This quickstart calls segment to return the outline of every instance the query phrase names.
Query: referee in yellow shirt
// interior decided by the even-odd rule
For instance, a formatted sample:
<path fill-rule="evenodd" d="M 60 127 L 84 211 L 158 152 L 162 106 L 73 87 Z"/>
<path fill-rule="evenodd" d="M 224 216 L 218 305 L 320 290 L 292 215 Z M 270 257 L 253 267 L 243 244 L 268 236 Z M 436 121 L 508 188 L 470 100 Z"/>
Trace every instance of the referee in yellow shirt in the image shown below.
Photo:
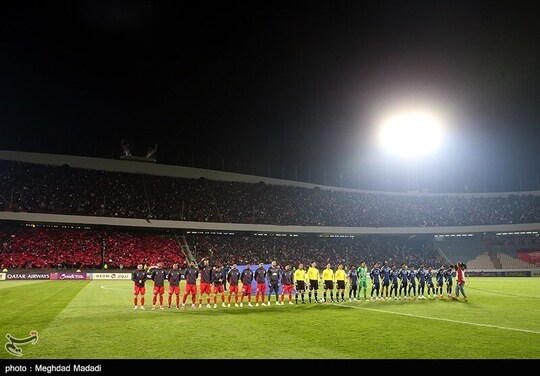
<path fill-rule="evenodd" d="M 324 299 L 325 303 L 327 300 L 327 292 L 330 291 L 330 298 L 332 303 L 335 303 L 333 294 L 334 290 L 334 272 L 331 268 L 331 264 L 329 263 L 328 263 L 323 271 L 322 276 L 324 287 L 323 285 L 324 291 Z"/>
<path fill-rule="evenodd" d="M 314 296 L 316 304 L 318 301 L 318 293 L 320 274 L 319 276 L 319 271 L 316 266 L 317 266 L 316 262 L 314 261 L 313 261 L 307 271 L 309 282 L 309 291 L 308 295 L 309 299 L 309 302 L 312 303 L 312 294 L 314 291 Z"/>
<path fill-rule="evenodd" d="M 345 303 L 345 291 L 346 281 L 347 275 L 342 264 L 339 264 L 338 268 L 335 273 L 335 278 L 337 286 L 336 301 L 340 301 L 339 297 L 341 296 L 341 301 Z"/>
<path fill-rule="evenodd" d="M 307 278 L 306 272 L 302 263 L 300 263 L 297 270 L 296 270 L 294 274 L 295 294 L 295 300 L 297 305 L 298 303 L 298 295 L 300 292 L 302 303 L 303 304 L 305 304 L 304 293 L 305 295 L 305 290 L 306 276 Z"/>

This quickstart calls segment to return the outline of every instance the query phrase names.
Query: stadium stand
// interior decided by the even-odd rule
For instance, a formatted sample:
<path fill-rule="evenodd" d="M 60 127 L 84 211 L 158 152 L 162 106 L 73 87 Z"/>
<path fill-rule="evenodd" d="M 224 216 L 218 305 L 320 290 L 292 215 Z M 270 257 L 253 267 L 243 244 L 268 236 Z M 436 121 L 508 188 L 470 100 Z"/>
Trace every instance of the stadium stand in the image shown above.
<path fill-rule="evenodd" d="M 7 220 L 0 228 L 0 263 L 18 268 L 72 267 L 97 268 L 105 261 L 111 268 L 132 267 L 139 262 L 154 263 L 165 258 L 177 259 L 210 257 L 215 262 L 224 263 L 270 262 L 274 259 L 293 265 L 303 262 L 356 264 L 364 258 L 368 263 L 385 260 L 417 266 L 422 262 L 433 266 L 461 261 L 482 269 L 502 269 L 506 264 L 517 268 L 532 268 L 532 264 L 517 263 L 516 250 L 531 242 L 538 246 L 537 231 L 522 242 L 487 241 L 480 234 L 458 241 L 433 239 L 436 229 L 451 228 L 455 231 L 471 226 L 479 226 L 478 232 L 490 227 L 524 224 L 532 229 L 540 222 L 540 195 L 531 193 L 474 195 L 408 194 L 341 189 L 291 182 L 257 181 L 258 177 L 205 175 L 204 173 L 186 176 L 155 174 L 130 162 L 119 168 L 107 165 L 118 161 L 81 159 L 72 167 L 57 162 L 69 157 L 57 155 L 54 163 L 37 162 L 50 157 L 24 155 L 32 162 L 6 159 L 0 159 L 0 210 L 7 212 L 62 214 L 82 216 L 86 218 L 113 218 L 117 222 L 123 218 L 140 220 L 139 224 L 129 231 L 114 226 L 102 227 L 97 219 L 87 230 L 17 227 Z M 205 230 L 216 227 L 216 223 L 243 225 L 239 231 L 225 235 L 193 231 L 180 238 L 183 244 L 160 227 L 162 233 L 145 234 L 145 220 L 169 220 L 208 224 Z M 279 225 L 288 234 L 279 234 L 275 230 L 257 234 L 243 229 L 249 225 Z M 330 235 L 333 227 L 340 229 L 373 229 L 366 234 Z M 292 225 L 301 228 L 297 234 L 286 228 Z M 382 229 L 386 235 L 372 230 Z"/>
<path fill-rule="evenodd" d="M 506 254 L 507 253 L 497 252 L 497 256 L 499 259 L 501 263 L 503 269 L 526 269 L 535 267 L 535 265 L 526 262 L 517 258 L 512 257 Z"/>
<path fill-rule="evenodd" d="M 279 260 L 280 264 L 296 266 L 300 263 L 308 264 L 315 260 L 321 266 L 329 262 L 335 267 L 340 263 L 346 266 L 353 264 L 357 265 L 364 259 L 370 266 L 375 262 L 387 261 L 399 265 L 404 262 L 409 265 L 419 266 L 423 261 L 426 265 L 436 266 L 440 264 L 431 236 L 416 237 L 412 238 L 405 236 L 365 236 L 343 237 L 323 237 L 314 235 L 296 236 L 271 236 L 239 235 L 227 236 L 190 234 L 186 236 L 192 250 L 195 249 L 198 259 L 205 257 L 223 264 L 231 264 L 235 262 L 239 264 L 252 263 L 269 263 L 273 260 Z"/>
<path fill-rule="evenodd" d="M 105 263 L 111 268 L 133 268 L 139 263 L 154 265 L 161 260 L 165 260 L 169 263 L 175 262 L 182 263 L 186 260 L 175 238 L 167 235 L 112 231 L 71 229 L 40 227 L 7 227 L 0 230 L 0 265 L 9 269 L 53 269 L 60 268 L 73 269 L 77 268 L 92 269 L 99 268 Z"/>
<path fill-rule="evenodd" d="M 362 191 L 354 192 L 292 186 L 249 183 L 175 177 L 155 176 L 143 174 L 95 170 L 0 160 L 0 203 L 6 211 L 18 211 L 133 218 L 150 218 L 204 222 L 247 223 L 286 225 L 355 227 L 437 227 L 529 223 L 540 223 L 540 195 L 527 194 L 492 197 L 464 197 L 441 195 L 404 195 Z"/>
<path fill-rule="evenodd" d="M 475 259 L 485 252 L 485 243 L 480 239 L 464 239 L 462 240 L 445 240 L 436 242 L 436 246 L 441 250 L 447 260 L 454 265 L 458 262 L 466 262 L 468 266 L 470 261 Z"/>
<path fill-rule="evenodd" d="M 468 268 L 471 269 L 495 269 L 495 266 L 491 258 L 488 254 L 488 252 L 484 252 L 476 257 L 476 258 L 466 262 Z"/>

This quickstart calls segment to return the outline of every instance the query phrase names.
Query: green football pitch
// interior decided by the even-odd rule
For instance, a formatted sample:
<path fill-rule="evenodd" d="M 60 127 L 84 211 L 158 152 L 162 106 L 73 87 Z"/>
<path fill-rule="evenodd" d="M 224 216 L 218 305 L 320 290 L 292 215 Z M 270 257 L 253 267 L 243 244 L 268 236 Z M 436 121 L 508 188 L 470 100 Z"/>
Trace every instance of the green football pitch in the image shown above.
<path fill-rule="evenodd" d="M 40 339 L 34 344 L 19 344 L 23 355 L 18 358 L 8 353 L 3 343 L 0 352 L 1 359 L 283 359 L 540 359 L 540 278 L 509 278 L 469 278 L 466 286 L 469 302 L 455 301 L 447 298 L 430 300 L 368 301 L 335 304 L 275 305 L 273 296 L 271 306 L 232 308 L 203 308 L 179 310 L 151 310 L 151 293 L 147 290 L 145 311 L 133 310 L 132 282 L 127 281 L 0 281 L 0 338 L 7 342 L 6 335 L 18 338 L 28 337 L 31 330 L 37 331 Z"/>

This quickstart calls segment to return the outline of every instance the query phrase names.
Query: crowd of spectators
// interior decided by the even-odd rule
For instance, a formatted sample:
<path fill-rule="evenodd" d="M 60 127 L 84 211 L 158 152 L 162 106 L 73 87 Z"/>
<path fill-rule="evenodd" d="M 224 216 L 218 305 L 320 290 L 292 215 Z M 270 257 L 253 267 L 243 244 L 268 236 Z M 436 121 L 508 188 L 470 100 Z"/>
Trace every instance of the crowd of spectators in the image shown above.
<path fill-rule="evenodd" d="M 350 237 L 328 237 L 313 235 L 285 236 L 229 235 L 213 235 L 187 234 L 186 238 L 192 253 L 196 255 L 197 259 L 208 258 L 214 262 L 226 265 L 236 263 L 240 265 L 247 264 L 270 263 L 275 260 L 282 265 L 289 265 L 296 267 L 301 263 L 307 265 L 314 261 L 322 268 L 329 262 L 335 267 L 339 264 L 346 266 L 357 265 L 364 260 L 370 267 L 373 263 L 387 261 L 391 264 L 401 265 L 401 263 L 418 266 L 422 263 L 435 267 L 441 264 L 431 236 L 399 236 L 365 235 Z"/>
<path fill-rule="evenodd" d="M 418 226 L 427 227 L 535 223 L 540 222 L 540 195 L 528 194 L 491 197 L 440 195 L 409 195 L 374 192 L 350 192 L 292 186 L 271 185 L 263 183 L 246 183 L 209 180 L 204 178 L 194 179 L 73 168 L 66 166 L 51 166 L 0 160 L 0 210 L 137 218 L 212 222 L 354 227 L 405 227 Z"/>
<path fill-rule="evenodd" d="M 364 260 L 370 265 L 377 261 L 418 266 L 422 262 L 427 265 L 438 266 L 440 262 L 430 236 L 398 236 L 366 235 L 350 237 L 323 237 L 314 235 L 285 236 L 244 234 L 236 235 L 214 235 L 188 234 L 185 238 L 191 253 L 198 261 L 208 257 L 213 264 L 229 265 L 236 263 L 240 265 L 247 264 L 269 263 L 274 260 L 283 265 L 288 264 L 295 267 L 300 263 L 309 264 L 315 260 L 321 268 L 329 261 L 334 267 L 341 263 L 346 266 L 353 264 L 357 265 Z M 3 228 L 0 232 L 0 267 L 11 269 L 28 269 L 33 268 L 44 269 L 71 268 L 90 269 L 102 268 L 105 264 L 112 269 L 133 269 L 140 263 L 151 266 L 162 260 L 166 266 L 171 266 L 174 261 L 183 266 L 186 258 L 177 239 L 169 234 L 88 229 L 72 229 L 24 226 Z"/>
<path fill-rule="evenodd" d="M 161 260 L 168 260 L 183 263 L 185 258 L 176 239 L 169 235 L 77 229 L 70 229 L 39 227 L 12 227 L 0 229 L 0 268 L 15 269 L 28 269 L 32 268 L 47 269 L 65 268 L 72 269 L 90 269 L 101 268 L 106 264 L 108 268 L 122 269 L 127 268 L 133 268 L 138 264 L 154 265 Z"/>
<path fill-rule="evenodd" d="M 446 262 L 439 256 L 431 235 L 383 235 L 323 236 L 312 234 L 285 235 L 281 234 L 252 234 L 210 235 L 188 233 L 184 238 L 192 256 L 198 261 L 208 257 L 213 264 L 230 265 L 236 263 L 240 265 L 264 263 L 268 264 L 275 259 L 281 265 L 296 267 L 301 263 L 308 264 L 315 260 L 321 268 L 329 262 L 335 267 L 341 263 L 345 266 L 358 265 L 363 260 L 370 266 L 375 262 L 403 263 L 416 267 L 423 263 L 427 266 L 437 267 Z M 24 226 L 3 228 L 0 232 L 0 269 L 101 269 L 105 265 L 112 269 L 133 269 L 140 263 L 149 266 L 155 265 L 161 260 L 168 267 L 174 262 L 184 265 L 187 257 L 181 249 L 182 241 L 169 234 L 88 229 L 68 229 Z M 502 252 L 511 253 L 519 247 L 537 247 L 538 239 L 513 239 L 492 243 Z"/>

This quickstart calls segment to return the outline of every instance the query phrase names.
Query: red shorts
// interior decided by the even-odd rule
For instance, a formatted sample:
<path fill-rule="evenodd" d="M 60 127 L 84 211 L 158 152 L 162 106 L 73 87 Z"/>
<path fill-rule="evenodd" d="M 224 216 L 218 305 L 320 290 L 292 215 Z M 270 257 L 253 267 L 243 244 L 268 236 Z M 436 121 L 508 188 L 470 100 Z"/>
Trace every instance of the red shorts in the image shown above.
<path fill-rule="evenodd" d="M 180 294 L 180 287 L 178 286 L 169 286 L 169 294 L 178 294 L 176 295 Z"/>
<path fill-rule="evenodd" d="M 134 294 L 137 295 L 139 294 L 144 295 L 146 291 L 145 288 L 146 287 L 140 287 L 135 285 L 134 288 Z"/>
<path fill-rule="evenodd" d="M 251 284 L 244 284 L 242 287 L 242 292 L 245 294 L 251 294 L 252 292 L 252 288 Z"/>
<path fill-rule="evenodd" d="M 154 286 L 153 289 L 153 293 L 156 294 L 164 294 L 164 286 Z"/>
<path fill-rule="evenodd" d="M 205 294 L 203 293 L 210 294 L 211 292 L 211 285 L 208 283 L 200 283 L 200 294 Z"/>
<path fill-rule="evenodd" d="M 291 285 L 283 285 L 282 290 L 282 294 L 292 294 L 293 292 L 293 286 Z"/>
<path fill-rule="evenodd" d="M 266 290 L 266 283 L 263 283 L 259 284 L 258 282 L 257 287 L 257 293 L 262 294 L 260 293 L 265 294 Z"/>
<path fill-rule="evenodd" d="M 197 286 L 193 284 L 187 284 L 185 290 L 185 295 L 192 294 L 196 295 L 197 293 Z"/>
<path fill-rule="evenodd" d="M 229 288 L 229 294 L 236 293 L 234 294 L 238 294 L 239 288 L 238 290 L 238 285 L 230 285 Z"/>
<path fill-rule="evenodd" d="M 214 285 L 214 294 L 223 293 L 224 293 L 224 289 L 223 285 Z"/>

